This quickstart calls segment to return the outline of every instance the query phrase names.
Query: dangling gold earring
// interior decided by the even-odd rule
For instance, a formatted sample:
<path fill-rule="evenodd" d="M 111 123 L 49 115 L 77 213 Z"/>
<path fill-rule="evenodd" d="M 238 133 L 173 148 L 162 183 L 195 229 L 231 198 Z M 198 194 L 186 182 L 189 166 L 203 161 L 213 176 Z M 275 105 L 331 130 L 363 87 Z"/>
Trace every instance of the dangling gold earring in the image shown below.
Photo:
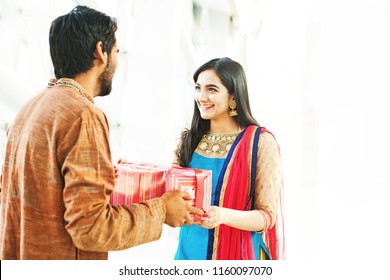
<path fill-rule="evenodd" d="M 229 105 L 229 106 L 231 110 L 229 112 L 229 116 L 234 117 L 232 116 L 236 116 L 238 115 L 236 109 L 235 111 L 236 107 L 236 102 L 233 100 L 232 100 Z"/>

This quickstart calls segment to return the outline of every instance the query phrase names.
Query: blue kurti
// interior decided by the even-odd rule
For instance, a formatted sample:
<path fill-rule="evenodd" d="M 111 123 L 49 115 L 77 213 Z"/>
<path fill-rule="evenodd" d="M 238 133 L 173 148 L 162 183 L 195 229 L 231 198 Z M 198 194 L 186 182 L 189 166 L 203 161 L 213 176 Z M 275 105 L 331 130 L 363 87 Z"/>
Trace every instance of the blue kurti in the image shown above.
<path fill-rule="evenodd" d="M 178 246 L 175 257 L 176 260 L 205 260 L 207 255 L 209 229 L 204 228 L 194 224 L 191 226 L 184 225 L 180 231 Z M 194 153 L 188 167 L 200 169 L 212 170 L 212 191 L 211 200 L 213 204 L 218 180 L 225 158 L 209 158 L 194 152 Z M 260 246 L 266 250 L 266 248 L 263 242 L 261 234 L 253 231 L 252 237 L 254 248 L 260 248 Z M 259 259 L 259 250 L 255 250 L 255 255 L 256 259 Z"/>

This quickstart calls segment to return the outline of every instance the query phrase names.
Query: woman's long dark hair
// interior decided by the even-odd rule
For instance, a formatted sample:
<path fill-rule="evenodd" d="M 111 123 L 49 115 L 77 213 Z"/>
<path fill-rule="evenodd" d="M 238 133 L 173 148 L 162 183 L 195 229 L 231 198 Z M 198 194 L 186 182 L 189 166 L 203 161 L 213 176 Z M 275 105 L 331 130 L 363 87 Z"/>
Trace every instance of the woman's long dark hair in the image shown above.
<path fill-rule="evenodd" d="M 234 96 L 238 108 L 236 108 L 238 115 L 233 117 L 234 119 L 241 128 L 245 128 L 251 125 L 259 125 L 252 115 L 249 102 L 247 83 L 245 72 L 241 65 L 237 62 L 229 58 L 218 58 L 210 60 L 198 68 L 193 75 L 193 79 L 196 84 L 199 74 L 204 71 L 210 69 L 214 70 L 224 86 L 227 88 L 229 94 Z M 176 151 L 177 163 L 178 164 L 183 167 L 187 167 L 196 148 L 201 138 L 210 128 L 210 121 L 201 118 L 196 102 L 194 102 L 194 109 L 192 121 L 190 129 L 186 129 L 181 133 L 180 144 Z"/>

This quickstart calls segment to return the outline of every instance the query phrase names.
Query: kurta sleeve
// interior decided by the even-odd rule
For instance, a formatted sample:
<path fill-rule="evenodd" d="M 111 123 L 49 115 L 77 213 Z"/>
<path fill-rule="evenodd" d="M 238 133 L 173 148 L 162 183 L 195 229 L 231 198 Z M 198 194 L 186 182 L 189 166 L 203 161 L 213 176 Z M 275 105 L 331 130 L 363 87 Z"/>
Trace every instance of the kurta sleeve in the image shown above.
<path fill-rule="evenodd" d="M 282 164 L 278 145 L 274 137 L 270 133 L 262 132 L 259 139 L 258 159 L 256 177 L 255 202 L 255 209 L 263 210 L 266 215 L 265 216 L 268 220 L 267 228 L 271 228 L 275 224 L 280 197 L 280 192 L 282 184 Z"/>
<path fill-rule="evenodd" d="M 109 204 L 110 195 L 114 188 L 115 182 L 114 172 L 109 145 L 109 132 L 108 123 L 104 113 L 95 109 L 83 113 L 79 122 L 75 122 L 67 132 L 66 137 L 59 146 L 58 155 L 65 155 L 58 160 L 62 163 L 61 172 L 65 181 L 65 186 L 63 192 L 65 207 L 65 213 L 66 229 L 70 235 L 75 246 L 83 250 L 104 252 L 124 249 L 144 243 L 156 240 L 161 236 L 163 223 L 165 219 L 165 211 L 161 198 L 150 200 L 143 203 L 126 206 L 113 206 Z"/>

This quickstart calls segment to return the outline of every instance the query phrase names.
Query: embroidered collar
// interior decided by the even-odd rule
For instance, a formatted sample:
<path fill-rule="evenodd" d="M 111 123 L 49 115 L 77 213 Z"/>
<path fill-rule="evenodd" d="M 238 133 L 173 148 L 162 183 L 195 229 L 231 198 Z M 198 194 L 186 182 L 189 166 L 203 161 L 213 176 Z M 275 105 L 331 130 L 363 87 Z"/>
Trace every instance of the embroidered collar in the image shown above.
<path fill-rule="evenodd" d="M 234 133 L 208 133 L 203 136 L 198 145 L 196 149 L 196 152 L 204 156 L 209 157 L 225 158 L 227 155 L 233 143 L 240 132 Z"/>
<path fill-rule="evenodd" d="M 62 78 L 58 80 L 54 79 L 50 79 L 48 86 L 51 87 L 59 86 L 68 87 L 75 89 L 79 95 L 91 102 L 94 103 L 93 99 L 87 94 L 81 86 L 81 85 L 76 82 L 75 80 L 67 78 Z"/>

